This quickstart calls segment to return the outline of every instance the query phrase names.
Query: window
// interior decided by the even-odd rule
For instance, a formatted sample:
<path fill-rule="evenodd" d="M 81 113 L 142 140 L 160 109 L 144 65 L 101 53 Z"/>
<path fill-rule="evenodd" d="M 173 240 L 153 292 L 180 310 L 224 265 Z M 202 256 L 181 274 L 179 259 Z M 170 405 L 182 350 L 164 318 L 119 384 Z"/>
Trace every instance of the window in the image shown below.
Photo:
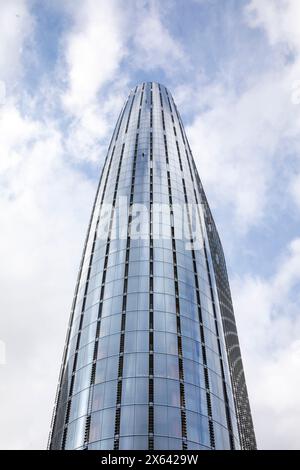
<path fill-rule="evenodd" d="M 108 336 L 99 339 L 98 352 L 98 359 L 101 359 L 108 356 L 108 357 L 117 354 L 119 354 L 120 344 L 120 337 L 119 333 L 114 335 Z"/>
<path fill-rule="evenodd" d="M 114 437 L 115 412 L 114 407 L 109 409 L 103 410 L 98 412 L 92 413 L 91 417 L 90 438 L 91 442 Z"/>
<path fill-rule="evenodd" d="M 101 409 L 115 406 L 116 402 L 117 381 L 110 381 L 96 385 L 95 386 L 93 392 L 92 411 L 96 411 Z"/>
<path fill-rule="evenodd" d="M 180 409 L 171 407 L 159 406 L 154 406 L 154 431 L 155 435 L 162 435 L 172 437 L 176 437 L 181 438 L 181 416 Z"/>
<path fill-rule="evenodd" d="M 145 352 L 149 350 L 149 340 L 148 336 L 149 336 L 148 332 L 140 331 L 136 331 L 138 332 L 127 332 L 125 336 L 125 352 Z"/>
<path fill-rule="evenodd" d="M 148 431 L 148 406 L 140 405 L 134 406 L 121 406 L 121 414 L 120 435 L 124 436 L 137 435 L 147 435 Z"/>
<path fill-rule="evenodd" d="M 71 407 L 69 421 L 70 422 L 77 418 L 82 417 L 82 416 L 87 414 L 88 401 L 89 397 L 89 389 L 85 389 L 84 391 L 72 397 Z"/>
<path fill-rule="evenodd" d="M 148 403 L 148 379 L 144 378 L 132 378 L 128 379 L 123 379 L 122 388 L 122 404 L 126 405 L 133 404 L 144 404 Z"/>
<path fill-rule="evenodd" d="M 84 417 L 74 421 L 70 424 L 68 426 L 67 437 L 65 447 L 66 450 L 72 449 L 76 449 L 82 446 L 83 444 L 84 436 L 85 422 L 86 418 Z"/>
<path fill-rule="evenodd" d="M 148 376 L 149 362 L 148 354 L 142 353 L 134 354 L 124 354 L 123 375 L 125 377 L 131 377 Z"/>
<path fill-rule="evenodd" d="M 117 379 L 118 373 L 118 365 L 119 357 L 117 356 L 113 356 L 106 359 L 102 359 L 96 362 L 96 376 L 95 383 L 99 383 L 107 381 L 114 379 Z"/>
<path fill-rule="evenodd" d="M 154 385 L 154 401 L 156 404 L 160 404 L 172 406 L 180 407 L 180 396 L 179 383 L 178 381 L 158 378 L 155 378 Z"/>
<path fill-rule="evenodd" d="M 78 353 L 76 367 L 77 370 L 84 366 L 88 364 L 93 360 L 94 345 L 93 341 L 86 346 L 80 349 Z"/>
<path fill-rule="evenodd" d="M 90 381 L 91 368 L 91 364 L 87 365 L 89 366 L 84 367 L 78 371 L 76 372 L 74 384 L 73 394 L 75 394 L 80 391 L 85 389 L 85 388 L 89 387 Z"/>

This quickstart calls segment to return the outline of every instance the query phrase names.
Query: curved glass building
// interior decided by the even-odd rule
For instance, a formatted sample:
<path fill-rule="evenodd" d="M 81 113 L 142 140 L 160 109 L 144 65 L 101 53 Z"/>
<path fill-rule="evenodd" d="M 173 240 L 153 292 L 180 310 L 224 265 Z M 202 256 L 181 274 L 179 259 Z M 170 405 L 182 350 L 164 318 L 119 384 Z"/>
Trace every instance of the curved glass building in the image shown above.
<path fill-rule="evenodd" d="M 223 251 L 177 108 L 169 91 L 160 84 L 149 82 L 138 85 L 130 94 L 121 112 L 110 144 L 97 191 L 82 257 L 67 336 L 49 441 L 49 449 L 204 449 L 255 449 L 256 445 Z"/>

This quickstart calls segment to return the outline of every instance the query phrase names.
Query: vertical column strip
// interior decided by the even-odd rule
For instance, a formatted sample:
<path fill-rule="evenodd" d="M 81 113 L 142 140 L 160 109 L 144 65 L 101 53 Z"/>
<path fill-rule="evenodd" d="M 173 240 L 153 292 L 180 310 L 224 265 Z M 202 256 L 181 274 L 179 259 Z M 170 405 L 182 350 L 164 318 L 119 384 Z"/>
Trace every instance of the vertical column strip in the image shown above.
<path fill-rule="evenodd" d="M 184 373 L 182 353 L 181 325 L 180 312 L 179 291 L 177 267 L 177 256 L 175 235 L 173 206 L 172 193 L 171 179 L 169 167 L 169 163 L 168 148 L 166 134 L 164 128 L 165 159 L 166 157 L 167 174 L 168 188 L 170 211 L 170 222 L 171 230 L 172 248 L 173 260 L 174 282 L 175 294 L 177 329 L 178 362 L 179 371 L 180 393 L 181 416 L 182 446 L 183 450 L 187 449 L 187 435 L 186 418 L 185 401 L 184 378 Z M 159 87 L 159 91 L 162 115 L 163 125 L 164 127 L 164 119 L 162 95 L 160 84 Z"/>
<path fill-rule="evenodd" d="M 61 391 L 64 373 L 65 371 L 66 361 L 69 345 L 71 330 L 72 328 L 74 315 L 82 272 L 89 238 L 91 232 L 92 222 L 94 218 L 96 207 L 101 185 L 109 157 L 110 151 L 113 141 L 116 141 L 125 110 L 128 102 L 128 97 L 119 115 L 117 123 L 109 145 L 108 151 L 105 160 L 101 173 L 94 201 L 84 245 L 83 253 L 82 255 L 78 273 L 75 290 L 67 332 L 64 348 L 62 362 L 59 375 L 59 379 L 56 393 L 49 434 L 47 448 L 51 449 L 57 417 L 57 409 L 61 395 Z"/>
<path fill-rule="evenodd" d="M 233 451 L 235 448 L 232 424 L 226 383 L 224 369 L 222 353 L 216 312 L 215 301 L 209 264 L 208 259 L 207 249 L 201 222 L 200 214 L 198 212 L 198 216 L 201 228 L 203 240 L 203 244 L 206 264 L 212 301 L 216 334 L 219 356 L 222 379 L 223 392 L 227 424 L 229 436 L 230 446 Z M 184 135 L 182 126 L 177 108 L 175 107 L 176 112 L 186 154 L 189 169 L 192 182 L 194 183 L 194 181 L 188 152 L 186 148 L 186 143 L 187 139 Z M 189 230 L 191 239 L 189 243 L 193 244 L 192 236 L 191 219 L 188 202 L 186 187 L 184 177 L 183 180 L 183 184 L 185 197 L 185 201 L 187 205 L 188 219 Z M 198 285 L 197 272 L 197 268 L 194 249 L 192 249 L 193 262 L 195 269 L 195 279 Z M 194 195 L 198 211 L 199 211 L 197 194 L 194 186 Z M 177 150 L 180 158 L 180 152 L 178 143 L 176 138 Z M 211 421 L 210 430 L 213 435 L 213 423 Z M 199 286 L 196 285 L 197 296 L 199 293 Z M 170 110 L 172 115 L 172 110 L 170 101 L 169 99 Z M 166 92 L 168 96 L 167 89 Z M 211 410 L 211 403 L 210 407 Z"/>
<path fill-rule="evenodd" d="M 206 347 L 201 307 L 199 289 L 197 269 L 197 265 L 195 256 L 195 252 L 193 248 L 193 241 L 192 234 L 191 219 L 189 210 L 187 194 L 184 176 L 182 174 L 182 183 L 184 195 L 185 202 L 187 209 L 188 224 L 190 237 L 192 259 L 193 263 L 194 277 L 195 287 L 196 293 L 199 323 L 200 329 L 200 333 L 204 371 L 207 405 L 208 419 L 208 423 L 210 439 L 210 444 L 213 449 L 215 446 L 215 442 L 213 425 L 212 416 L 212 412 L 210 392 L 210 387 L 207 366 Z M 166 92 L 173 124 L 174 136 L 176 143 L 178 158 L 181 171 L 183 172 L 182 161 L 176 133 L 174 119 L 170 101 L 169 97 L 167 89 Z"/>
<path fill-rule="evenodd" d="M 117 194 L 125 146 L 123 142 L 120 154 L 116 179 L 113 196 L 112 206 L 109 223 L 108 231 L 108 235 L 106 243 L 106 248 L 103 269 L 103 273 L 100 294 L 98 315 L 94 347 L 93 361 L 90 380 L 89 403 L 88 416 L 87 414 L 85 429 L 85 445 L 86 447 L 89 441 L 89 437 L 91 418 L 91 406 L 92 392 L 95 382 L 96 366 L 98 350 L 100 331 L 102 312 L 102 308 L 105 289 L 105 284 L 108 261 L 110 249 L 111 235 L 117 198 Z M 101 200 L 101 206 L 103 205 L 108 179 L 108 172 Z M 137 87 L 136 86 L 131 102 L 131 110 L 135 96 Z M 97 224 L 97 228 L 99 223 L 101 215 L 101 211 L 100 210 Z M 121 121 L 118 130 L 117 135 L 119 135 L 121 125 Z M 94 235 L 97 236 L 97 229 Z M 110 165 L 111 167 L 112 160 L 111 158 Z M 123 120 L 124 113 L 122 117 Z"/>
<path fill-rule="evenodd" d="M 150 171 L 149 194 L 149 401 L 148 424 L 148 450 L 154 450 L 154 349 L 154 335 L 153 328 L 154 330 L 153 319 L 154 298 L 153 287 L 153 265 L 154 261 L 153 234 L 153 212 L 152 214 L 153 206 L 153 142 L 152 121 L 153 109 L 152 111 L 153 95 L 152 83 L 151 81 L 150 90 L 150 131 L 149 135 L 150 153 Z"/>
<path fill-rule="evenodd" d="M 143 85 L 137 127 L 135 144 L 132 169 L 130 198 L 127 227 L 128 227 L 127 235 L 126 250 L 124 273 L 123 294 L 121 322 L 120 343 L 119 352 L 118 375 L 116 409 L 115 421 L 114 440 L 114 450 L 119 450 L 120 432 L 121 412 L 122 390 L 124 355 L 126 320 L 127 297 L 128 277 L 130 253 L 130 237 L 132 217 L 132 209 L 134 197 L 135 176 L 138 147 L 140 115 L 143 93 L 144 87 Z M 126 129 L 126 133 L 129 126 L 133 102 L 132 103 Z"/>
<path fill-rule="evenodd" d="M 102 194 L 102 197 L 99 210 L 99 214 L 97 218 L 91 251 L 88 268 L 83 299 L 80 318 L 79 323 L 77 339 L 75 351 L 72 368 L 72 372 L 70 385 L 68 393 L 68 399 L 66 408 L 66 412 L 64 422 L 64 427 L 61 446 L 63 450 L 65 447 L 67 437 L 68 425 L 69 418 L 71 406 L 71 399 L 73 391 L 78 354 L 80 345 L 81 333 L 87 293 L 92 263 L 94 254 L 94 250 L 97 237 L 97 231 L 100 218 L 101 210 L 101 205 L 102 207 L 108 177 L 110 172 L 111 164 L 113 160 L 115 149 L 115 144 L 114 146 L 111 155 L 106 176 L 106 178 Z M 120 116 L 119 125 L 116 127 L 118 135 L 122 121 L 127 102 L 124 107 Z M 83 258 L 79 279 L 81 276 L 83 263 L 85 262 Z M 95 202 L 96 205 L 100 185 L 99 185 Z M 76 300 L 77 300 L 79 281 L 78 284 L 76 294 Z M 102 171 L 101 178 L 104 173 Z M 75 308 L 76 301 L 73 308 Z"/>

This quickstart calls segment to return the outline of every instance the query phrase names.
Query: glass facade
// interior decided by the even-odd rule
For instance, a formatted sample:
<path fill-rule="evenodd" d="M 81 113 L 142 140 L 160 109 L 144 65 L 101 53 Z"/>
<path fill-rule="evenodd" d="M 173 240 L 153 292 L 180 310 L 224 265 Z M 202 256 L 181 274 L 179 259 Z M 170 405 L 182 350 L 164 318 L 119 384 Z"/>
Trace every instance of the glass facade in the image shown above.
<path fill-rule="evenodd" d="M 49 441 L 49 449 L 226 449 L 255 448 L 255 439 L 237 336 L 223 252 L 176 105 L 169 91 L 160 84 L 149 82 L 138 85 L 130 94 L 121 112 L 110 144 L 97 191 L 80 267 L 67 336 Z M 182 229 L 176 207 L 186 207 L 184 226 L 189 244 L 182 236 Z M 193 243 L 193 219 L 199 225 L 198 244 Z M 158 204 L 163 208 L 159 218 L 154 209 Z"/>

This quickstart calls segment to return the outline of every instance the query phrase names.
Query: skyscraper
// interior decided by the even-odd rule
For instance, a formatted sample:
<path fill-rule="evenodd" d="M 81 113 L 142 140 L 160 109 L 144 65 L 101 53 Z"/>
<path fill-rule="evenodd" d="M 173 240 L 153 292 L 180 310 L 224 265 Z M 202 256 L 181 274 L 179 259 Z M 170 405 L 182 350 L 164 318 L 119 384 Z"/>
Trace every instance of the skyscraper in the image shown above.
<path fill-rule="evenodd" d="M 254 449 L 256 445 L 223 251 L 177 108 L 169 91 L 160 84 L 149 82 L 138 85 L 130 94 L 121 112 L 108 149 L 93 208 L 77 282 L 64 353 L 49 441 L 49 449 Z"/>

